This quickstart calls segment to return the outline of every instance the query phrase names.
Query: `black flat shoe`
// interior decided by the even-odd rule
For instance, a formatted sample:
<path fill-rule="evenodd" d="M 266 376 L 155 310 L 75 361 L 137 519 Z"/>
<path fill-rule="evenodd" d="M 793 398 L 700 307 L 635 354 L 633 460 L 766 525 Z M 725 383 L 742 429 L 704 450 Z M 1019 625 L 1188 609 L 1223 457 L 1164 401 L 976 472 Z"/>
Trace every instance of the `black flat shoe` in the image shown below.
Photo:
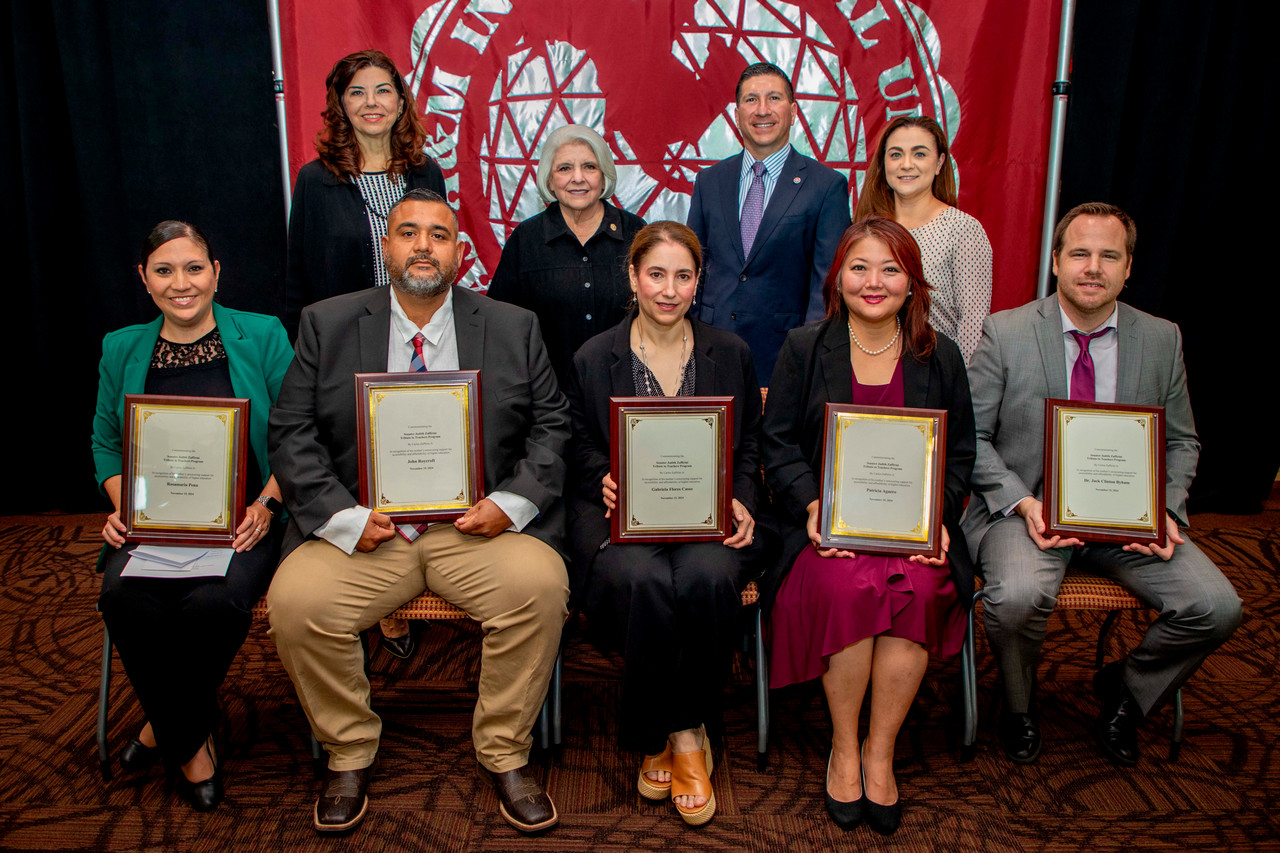
<path fill-rule="evenodd" d="M 865 793 L 861 795 L 856 800 L 847 802 L 835 800 L 828 791 L 831 756 L 829 755 L 827 774 L 828 781 L 824 781 L 824 787 L 825 805 L 827 812 L 835 824 L 844 831 L 849 831 L 857 827 L 863 820 L 863 806 L 865 799 Z"/>
<path fill-rule="evenodd" d="M 179 780 L 178 788 L 181 795 L 197 812 L 209 812 L 216 808 L 222 799 L 223 791 L 221 776 L 213 746 L 211 735 L 204 745 L 214 766 L 213 774 L 207 779 L 197 782 L 190 782 L 184 778 Z"/>
<path fill-rule="evenodd" d="M 137 738 L 132 738 L 120 752 L 119 759 L 122 767 L 126 772 L 137 773 L 147 770 L 156 764 L 160 757 L 160 751 L 158 747 L 148 747 Z"/>

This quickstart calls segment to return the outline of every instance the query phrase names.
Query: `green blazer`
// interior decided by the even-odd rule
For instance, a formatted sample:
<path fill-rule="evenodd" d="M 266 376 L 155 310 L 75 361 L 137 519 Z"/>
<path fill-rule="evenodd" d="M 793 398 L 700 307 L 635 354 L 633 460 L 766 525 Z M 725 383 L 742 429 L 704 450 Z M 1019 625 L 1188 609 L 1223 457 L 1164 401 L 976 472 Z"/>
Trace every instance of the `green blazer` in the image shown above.
<path fill-rule="evenodd" d="M 250 399 L 249 441 L 265 483 L 270 474 L 267 446 L 267 428 L 268 416 L 293 355 L 283 325 L 274 317 L 226 308 L 214 303 L 213 312 L 227 355 L 231 382 L 236 396 Z M 159 317 L 149 323 L 130 326 L 109 333 L 103 341 L 97 402 L 93 425 L 92 449 L 98 485 L 122 472 L 124 394 L 144 392 L 146 375 L 163 320 Z"/>

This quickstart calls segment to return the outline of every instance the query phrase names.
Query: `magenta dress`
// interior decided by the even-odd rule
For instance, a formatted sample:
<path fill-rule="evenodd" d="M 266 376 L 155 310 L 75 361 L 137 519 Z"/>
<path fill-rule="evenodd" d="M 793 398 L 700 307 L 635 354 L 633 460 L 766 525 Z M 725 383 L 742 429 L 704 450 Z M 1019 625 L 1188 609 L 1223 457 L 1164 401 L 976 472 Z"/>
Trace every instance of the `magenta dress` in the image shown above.
<path fill-rule="evenodd" d="M 772 612 L 772 648 L 769 686 L 775 688 L 816 678 L 826 673 L 828 657 L 868 637 L 887 635 L 920 643 L 931 655 L 949 657 L 960 652 L 966 625 L 948 565 L 936 566 L 912 562 L 902 557 L 858 554 L 855 558 L 820 557 L 814 547 L 805 547 L 781 585 Z M 853 404 L 904 407 L 901 359 L 888 385 L 866 387 L 853 378 L 852 399 Z"/>

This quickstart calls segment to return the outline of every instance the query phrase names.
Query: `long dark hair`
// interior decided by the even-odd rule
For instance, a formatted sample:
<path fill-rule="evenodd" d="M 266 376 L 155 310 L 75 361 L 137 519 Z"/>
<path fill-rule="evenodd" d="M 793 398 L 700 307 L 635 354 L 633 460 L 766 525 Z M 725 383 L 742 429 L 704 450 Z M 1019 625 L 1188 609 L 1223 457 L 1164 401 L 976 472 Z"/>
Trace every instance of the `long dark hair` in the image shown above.
<path fill-rule="evenodd" d="M 927 116 L 898 116 L 883 129 L 878 139 L 874 155 L 869 162 L 863 186 L 855 208 L 854 219 L 861 219 L 874 214 L 892 219 L 895 214 L 895 196 L 885 177 L 884 162 L 888 139 L 892 133 L 903 127 L 911 127 L 923 129 L 932 135 L 938 154 L 946 158 L 944 166 L 932 180 L 932 195 L 952 208 L 957 205 L 957 194 L 952 161 L 946 135 L 935 119 Z"/>
<path fill-rule="evenodd" d="M 885 243 L 894 259 L 909 277 L 908 295 L 897 314 L 902 323 L 903 351 L 919 361 L 927 359 L 936 347 L 936 334 L 928 321 L 930 306 L 930 286 L 925 280 L 919 247 L 910 232 L 892 219 L 874 215 L 854 222 L 844 233 L 836 250 L 833 263 L 824 281 L 824 300 L 827 317 L 844 317 L 848 311 L 839 289 L 840 277 L 848 256 L 857 242 L 870 236 Z"/>
<path fill-rule="evenodd" d="M 326 104 L 322 115 L 326 126 L 316 135 L 315 144 L 320 161 L 339 178 L 351 180 L 361 172 L 361 153 L 343 103 L 345 91 L 356 72 L 368 67 L 376 67 L 388 72 L 404 107 L 391 130 L 389 174 L 402 174 L 425 163 L 427 158 L 423 149 L 426 139 L 426 133 L 418 116 L 414 100 L 403 77 L 387 55 L 379 50 L 364 50 L 346 56 L 336 62 L 326 78 Z"/>

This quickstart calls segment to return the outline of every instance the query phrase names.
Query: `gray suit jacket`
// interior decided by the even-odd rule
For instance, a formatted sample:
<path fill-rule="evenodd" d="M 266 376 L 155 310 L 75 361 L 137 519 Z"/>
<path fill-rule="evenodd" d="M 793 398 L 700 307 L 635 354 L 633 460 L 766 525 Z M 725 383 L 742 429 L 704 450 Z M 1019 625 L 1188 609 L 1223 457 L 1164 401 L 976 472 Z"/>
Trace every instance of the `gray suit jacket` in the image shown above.
<path fill-rule="evenodd" d="M 386 371 L 390 320 L 390 286 L 342 295 L 316 303 L 303 310 L 294 360 L 285 377 L 269 423 L 270 459 L 290 514 L 282 556 L 293 549 L 339 511 L 359 504 L 354 373 Z M 534 313 L 455 286 L 453 290 L 455 326 L 460 370 L 480 369 L 485 492 L 506 491 L 528 498 L 541 512 L 524 530 L 564 554 L 564 512 L 561 500 L 566 471 L 564 457 L 570 432 L 567 403 L 555 380 Z"/>
<path fill-rule="evenodd" d="M 1043 498 L 1043 463 L 1044 399 L 1069 397 L 1064 339 L 1057 293 L 1026 305 L 994 314 L 985 320 L 982 338 L 968 369 L 977 434 L 977 454 L 972 477 L 973 492 L 962 526 L 975 561 L 982 536 L 1000 516 L 996 515 L 1027 495 Z M 1186 525 L 1186 498 L 1197 464 L 1199 449 L 1188 393 L 1178 325 L 1120 303 L 1117 321 L 1118 363 L 1116 402 L 1165 407 L 1166 425 L 1166 510 L 1181 524 Z"/>

